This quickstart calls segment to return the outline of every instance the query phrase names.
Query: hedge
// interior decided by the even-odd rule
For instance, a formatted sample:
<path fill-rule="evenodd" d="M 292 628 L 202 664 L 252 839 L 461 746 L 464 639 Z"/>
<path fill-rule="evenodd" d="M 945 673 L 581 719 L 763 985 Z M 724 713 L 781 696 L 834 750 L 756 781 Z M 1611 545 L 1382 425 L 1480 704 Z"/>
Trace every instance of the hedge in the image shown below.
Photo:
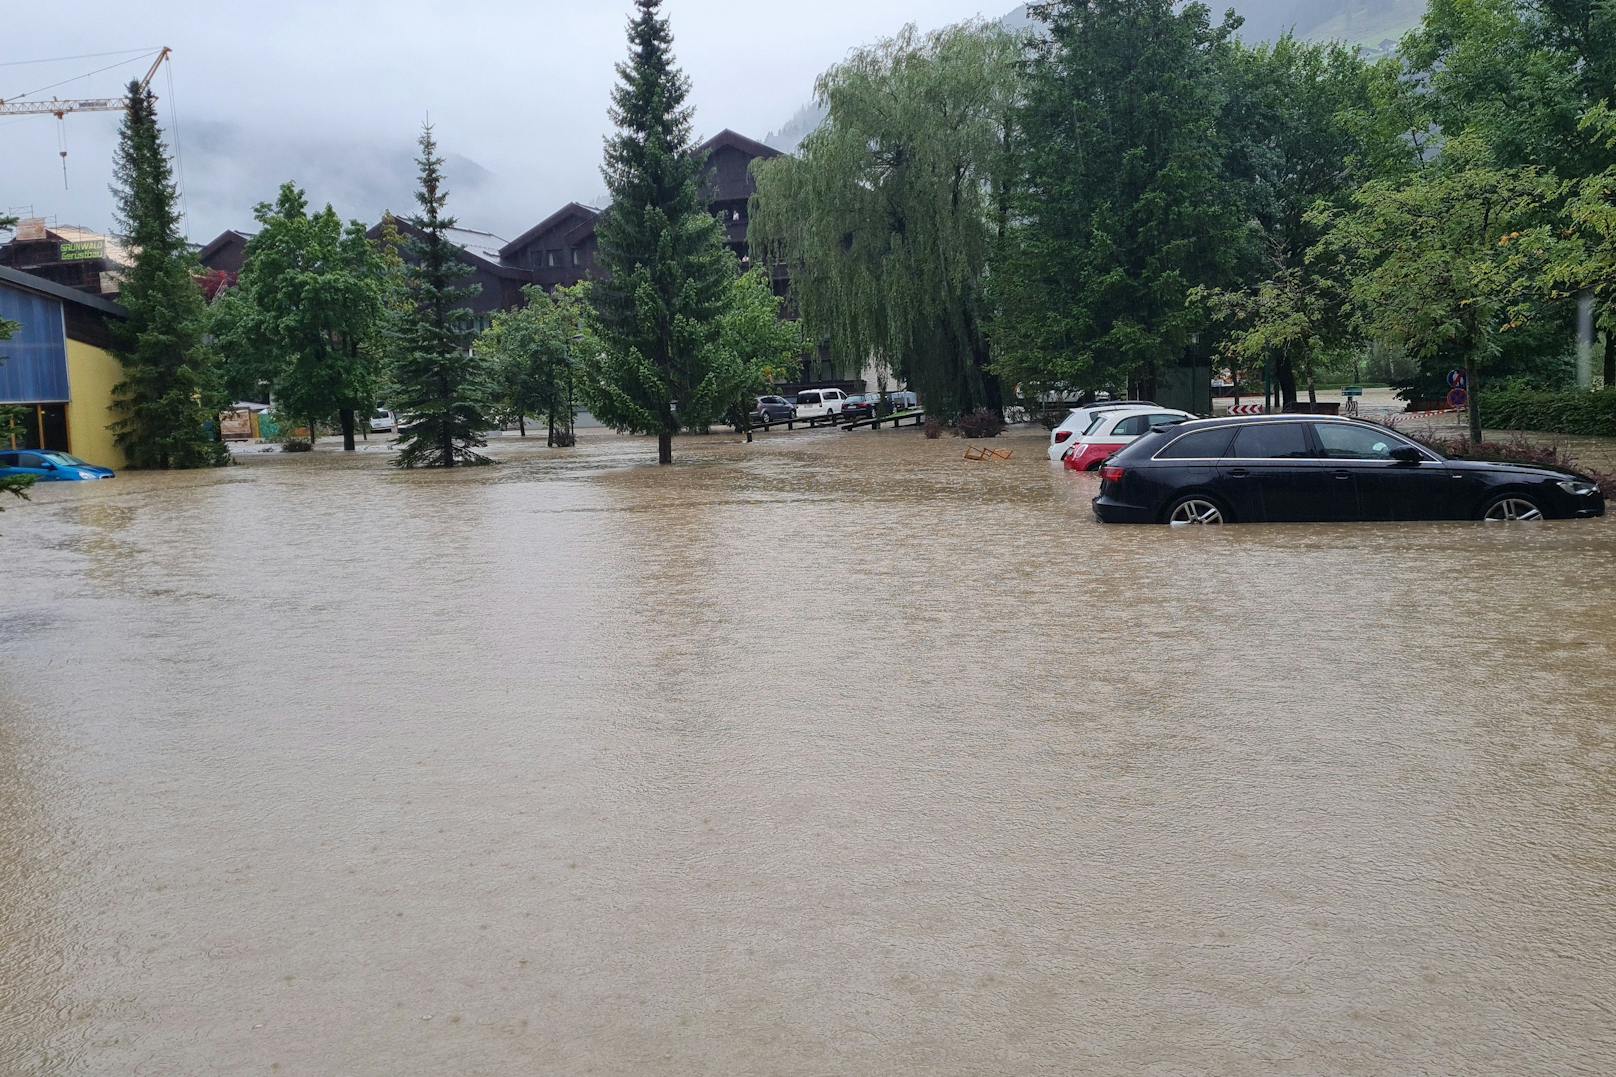
<path fill-rule="evenodd" d="M 1587 391 L 1557 392 L 1504 388 L 1492 391 L 1483 390 L 1480 399 L 1482 425 L 1490 429 L 1524 430 L 1583 435 L 1616 436 L 1616 388 Z"/>

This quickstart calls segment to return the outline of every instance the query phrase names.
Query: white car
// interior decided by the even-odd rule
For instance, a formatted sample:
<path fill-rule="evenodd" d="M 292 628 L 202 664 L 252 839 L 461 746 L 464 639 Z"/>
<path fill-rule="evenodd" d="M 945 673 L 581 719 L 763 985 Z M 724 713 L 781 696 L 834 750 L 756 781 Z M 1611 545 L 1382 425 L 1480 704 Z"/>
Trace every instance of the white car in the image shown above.
<path fill-rule="evenodd" d="M 1085 431 L 1076 438 L 1064 460 L 1065 468 L 1080 471 L 1092 471 L 1133 440 L 1160 425 L 1187 421 L 1197 417 L 1190 413 L 1153 405 L 1143 407 L 1137 405 L 1120 409 L 1099 411 Z"/>
<path fill-rule="evenodd" d="M 370 431 L 375 432 L 392 432 L 396 427 L 397 422 L 395 414 L 391 411 L 386 409 L 376 409 L 370 419 Z"/>
<path fill-rule="evenodd" d="M 1098 402 L 1071 410 L 1063 421 L 1051 431 L 1048 457 L 1053 462 L 1060 463 L 1074 442 L 1092 422 L 1096 414 L 1109 410 L 1141 406 L 1156 407 L 1152 401 L 1119 401 L 1102 403 Z"/>
<path fill-rule="evenodd" d="M 844 409 L 848 396 L 839 389 L 829 388 L 827 389 L 812 389 L 799 391 L 796 396 L 796 414 L 798 419 L 806 419 L 840 414 Z"/>

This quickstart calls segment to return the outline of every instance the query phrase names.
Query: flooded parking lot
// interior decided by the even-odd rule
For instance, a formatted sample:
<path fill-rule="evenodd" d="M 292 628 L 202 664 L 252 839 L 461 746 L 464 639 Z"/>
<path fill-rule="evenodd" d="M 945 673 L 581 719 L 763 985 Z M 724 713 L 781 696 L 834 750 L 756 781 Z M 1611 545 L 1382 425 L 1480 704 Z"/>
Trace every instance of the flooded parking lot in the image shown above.
<path fill-rule="evenodd" d="M 234 469 L 42 488 L 0 521 L 0 1074 L 1260 1073 L 1611 1073 L 1616 1051 L 1616 519 L 1507 527 L 1465 524 L 1237 527 L 1218 530 L 1099 527 L 1087 508 L 1094 481 L 1048 465 L 1039 432 L 1008 438 L 1012 461 L 965 463 L 959 442 L 888 431 L 684 440 L 678 468 L 656 470 L 652 445 L 592 432 L 574 452 L 498 442 L 502 468 L 403 475 L 378 454 L 253 457 Z"/>

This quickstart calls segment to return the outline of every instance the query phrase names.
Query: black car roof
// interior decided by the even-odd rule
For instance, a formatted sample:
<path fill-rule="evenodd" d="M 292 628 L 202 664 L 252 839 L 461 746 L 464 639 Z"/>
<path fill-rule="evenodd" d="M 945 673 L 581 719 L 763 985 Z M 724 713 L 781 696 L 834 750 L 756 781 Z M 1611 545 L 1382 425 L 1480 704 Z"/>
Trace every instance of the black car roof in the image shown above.
<path fill-rule="evenodd" d="M 1211 418 L 1188 420 L 1173 428 L 1180 431 L 1190 427 L 1201 428 L 1253 425 L 1287 421 L 1332 422 L 1386 429 L 1385 425 L 1351 417 L 1300 413 L 1284 413 L 1278 414 L 1243 416 L 1224 416 Z"/>

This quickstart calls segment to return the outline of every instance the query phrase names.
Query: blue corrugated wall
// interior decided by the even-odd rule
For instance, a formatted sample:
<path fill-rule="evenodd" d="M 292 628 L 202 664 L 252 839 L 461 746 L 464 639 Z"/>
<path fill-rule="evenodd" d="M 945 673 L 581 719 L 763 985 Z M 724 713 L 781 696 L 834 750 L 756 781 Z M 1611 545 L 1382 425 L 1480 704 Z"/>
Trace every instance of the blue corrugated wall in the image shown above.
<path fill-rule="evenodd" d="M 0 343 L 0 403 L 44 403 L 69 401 L 69 391 L 64 323 L 60 301 L 31 294 L 0 283 L 0 318 L 20 323 L 22 328 L 16 335 Z"/>

